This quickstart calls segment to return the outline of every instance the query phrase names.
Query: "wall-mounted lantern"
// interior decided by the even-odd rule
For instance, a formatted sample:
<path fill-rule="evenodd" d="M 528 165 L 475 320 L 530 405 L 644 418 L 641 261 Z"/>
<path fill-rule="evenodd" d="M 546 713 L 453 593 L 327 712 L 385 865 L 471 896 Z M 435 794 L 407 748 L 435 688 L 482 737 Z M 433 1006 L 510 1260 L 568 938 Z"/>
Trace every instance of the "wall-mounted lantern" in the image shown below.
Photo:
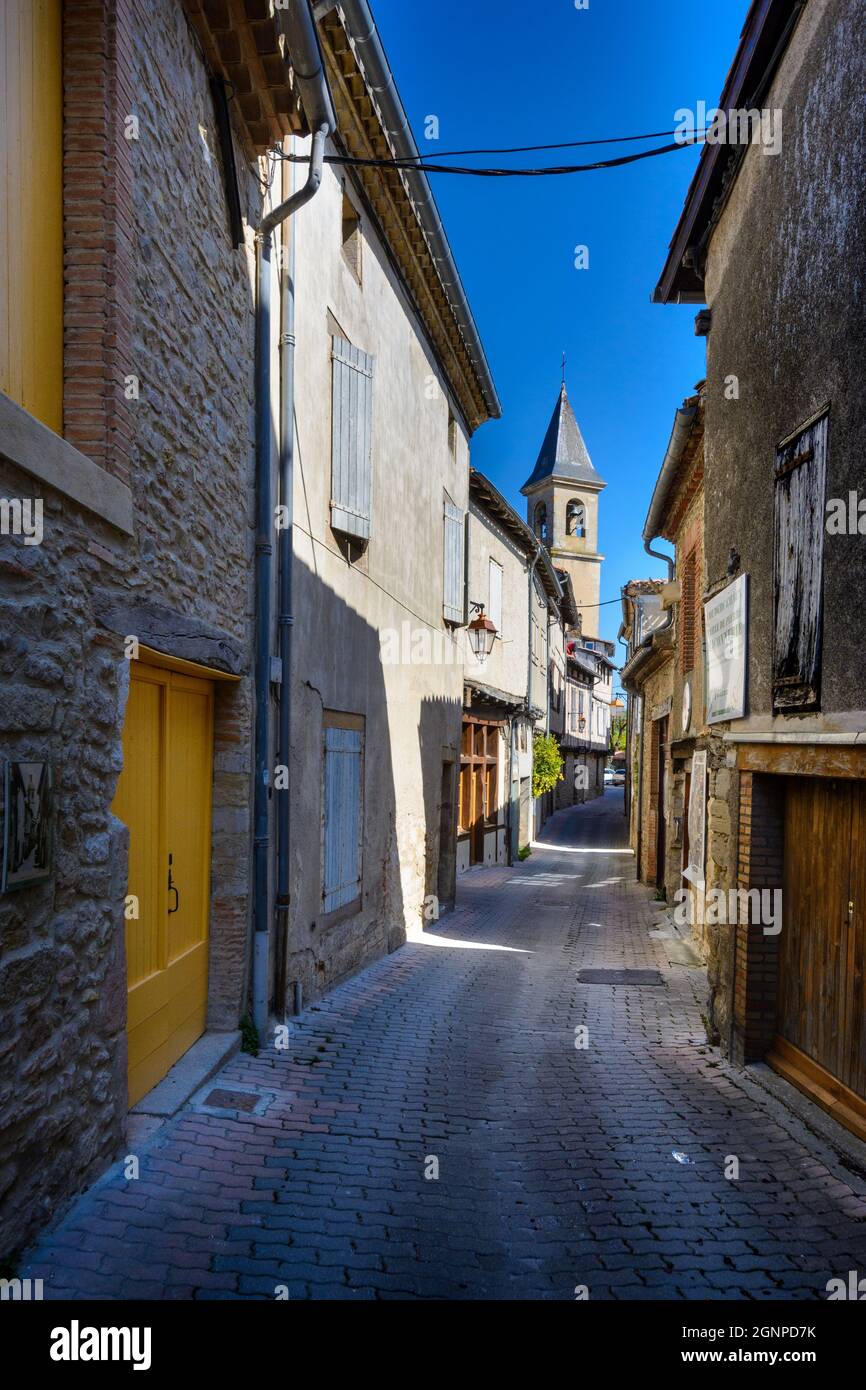
<path fill-rule="evenodd" d="M 483 665 L 492 650 L 494 641 L 497 635 L 497 629 L 493 623 L 485 614 L 483 604 L 471 603 L 471 609 L 478 614 L 468 625 L 468 630 L 473 652 L 478 662 Z"/>

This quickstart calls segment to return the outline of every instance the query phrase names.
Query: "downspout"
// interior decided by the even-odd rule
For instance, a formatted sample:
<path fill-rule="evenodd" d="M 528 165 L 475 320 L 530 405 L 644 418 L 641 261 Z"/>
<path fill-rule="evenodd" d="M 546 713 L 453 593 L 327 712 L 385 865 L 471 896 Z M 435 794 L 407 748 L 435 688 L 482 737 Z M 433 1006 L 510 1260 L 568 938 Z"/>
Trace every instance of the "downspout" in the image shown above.
<path fill-rule="evenodd" d="M 667 567 L 669 584 L 673 579 L 675 569 L 673 557 L 651 549 L 651 542 L 658 536 L 660 521 L 669 490 L 677 473 L 696 413 L 696 407 L 684 405 L 676 411 L 672 431 L 660 473 L 654 490 L 642 535 L 645 552 L 650 556 L 663 561 Z M 641 829 L 642 822 L 644 745 L 641 731 L 640 768 L 637 792 L 637 875 L 640 879 L 641 855 L 643 844 Z M 671 604 L 663 622 L 652 632 L 652 637 L 669 629 L 673 622 L 674 612 Z M 641 699 L 641 722 L 645 725 L 645 707 Z"/>
<path fill-rule="evenodd" d="M 294 405 L 295 311 L 296 235 L 289 223 L 284 223 L 280 269 L 280 346 L 279 501 L 281 509 L 281 528 L 278 533 L 278 580 L 279 596 L 277 633 L 281 680 L 280 685 L 276 763 L 285 770 L 282 787 L 277 791 L 277 856 L 275 997 L 281 1003 L 285 999 L 289 920 L 289 862 L 291 803 L 289 787 L 292 673 L 293 585 Z M 283 162 L 282 196 L 287 200 L 295 190 L 295 165 Z M 287 236 L 290 240 L 289 257 L 285 254 Z"/>
<path fill-rule="evenodd" d="M 529 596 L 528 611 L 528 656 L 527 679 L 527 710 L 532 708 L 531 688 L 532 666 L 532 627 L 534 584 L 534 576 L 537 564 L 541 553 L 540 546 L 538 546 L 528 571 Z"/>
<path fill-rule="evenodd" d="M 551 731 L 550 714 L 550 680 L 551 658 L 551 617 L 550 608 L 548 604 L 547 611 L 546 638 L 546 681 L 545 704 L 545 732 L 549 735 Z"/>
<path fill-rule="evenodd" d="M 514 747 L 516 727 L 515 717 L 512 713 L 509 723 L 508 791 L 507 810 L 507 863 L 509 867 L 513 865 L 514 860 L 513 851 L 514 805 Z"/>
<path fill-rule="evenodd" d="M 270 348 L 271 324 L 271 264 L 273 231 L 315 196 L 321 184 L 326 138 L 337 127 L 308 0 L 297 0 L 290 9 L 279 11 L 304 110 L 314 131 L 308 176 L 305 185 L 264 216 L 257 230 L 256 365 L 255 371 L 256 457 L 255 773 L 254 794 L 254 882 L 253 1020 L 261 1038 L 266 1033 L 269 1013 L 269 920 L 271 745 L 270 706 L 271 656 L 271 596 L 273 581 L 273 532 L 275 521 L 272 494 Z M 280 477 L 282 503 L 292 500 L 291 445 L 286 456 L 286 436 L 281 441 Z M 290 672 L 282 668 L 280 730 L 290 718 Z M 291 592 L 291 531 L 284 527 L 280 538 L 281 556 L 288 554 L 288 596 Z M 291 623 L 282 623 L 284 591 L 281 580 L 281 651 L 283 634 Z M 293 372 L 293 355 L 288 355 L 284 370 Z M 288 821 L 285 810 L 281 821 L 287 835 Z M 293 384 L 289 385 L 288 397 L 293 399 Z"/>
<path fill-rule="evenodd" d="M 633 746 L 632 742 L 633 732 L 633 696 L 626 691 L 628 702 L 626 709 L 626 748 L 624 798 L 624 814 L 630 829 L 631 809 L 631 770 Z M 629 645 L 627 639 L 623 637 L 624 623 L 620 628 L 617 639 L 625 648 L 627 662 Z"/>
<path fill-rule="evenodd" d="M 534 556 L 528 571 L 528 641 L 527 692 L 527 715 L 532 707 L 532 693 L 531 689 L 532 669 L 532 628 L 534 589 L 534 575 L 541 553 L 541 545 L 537 544 Z M 531 824 L 529 828 L 530 840 L 535 840 L 537 828 L 535 822 L 536 813 L 530 778 L 530 816 Z"/>

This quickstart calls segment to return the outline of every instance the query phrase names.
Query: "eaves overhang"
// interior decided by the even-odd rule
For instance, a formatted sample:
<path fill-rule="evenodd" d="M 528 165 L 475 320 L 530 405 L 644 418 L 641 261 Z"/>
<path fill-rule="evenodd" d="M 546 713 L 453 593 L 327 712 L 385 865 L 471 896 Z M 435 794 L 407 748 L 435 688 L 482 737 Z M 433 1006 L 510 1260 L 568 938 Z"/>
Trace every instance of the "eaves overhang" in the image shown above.
<path fill-rule="evenodd" d="M 654 488 L 642 534 L 643 541 L 650 543 L 658 536 L 673 543 L 676 529 L 670 525 L 672 504 L 681 492 L 689 474 L 697 469 L 698 463 L 697 457 L 703 443 L 704 415 L 702 388 L 697 394 L 686 398 L 675 413 L 671 434 L 659 474 Z M 700 469 L 702 475 L 702 453 Z"/>
<path fill-rule="evenodd" d="M 643 641 L 620 671 L 620 683 L 628 693 L 638 694 L 644 682 L 674 656 L 672 629 L 666 628 L 659 632 L 651 634 Z"/>
<path fill-rule="evenodd" d="M 182 0 L 184 9 L 201 44 L 209 69 L 229 85 L 230 109 L 234 112 L 250 156 L 260 155 L 291 133 L 304 133 L 307 128 L 289 55 L 279 20 L 279 12 L 265 0 Z"/>
<path fill-rule="evenodd" d="M 570 600 L 546 550 L 539 542 L 529 527 L 488 478 L 477 469 L 470 467 L 469 482 L 469 496 L 503 526 L 528 559 L 538 556 L 536 572 L 549 600 L 563 615 L 565 621 L 576 620 L 576 611 L 572 594 Z"/>
<path fill-rule="evenodd" d="M 492 418 L 501 417 L 501 406 L 487 359 L 427 178 L 421 166 L 411 168 L 353 167 L 352 176 L 359 186 L 410 297 L 424 325 L 470 432 Z M 330 8 L 318 3 L 315 10 L 329 84 L 338 118 L 338 142 L 345 154 L 361 159 L 418 161 L 420 156 L 366 0 L 340 0 Z"/>
<path fill-rule="evenodd" d="M 726 202 L 748 145 L 704 143 L 658 284 L 650 297 L 654 303 L 705 303 L 704 257 L 710 234 Z M 742 30 L 739 44 L 717 106 L 724 112 L 760 107 L 807 0 L 753 0 Z"/>

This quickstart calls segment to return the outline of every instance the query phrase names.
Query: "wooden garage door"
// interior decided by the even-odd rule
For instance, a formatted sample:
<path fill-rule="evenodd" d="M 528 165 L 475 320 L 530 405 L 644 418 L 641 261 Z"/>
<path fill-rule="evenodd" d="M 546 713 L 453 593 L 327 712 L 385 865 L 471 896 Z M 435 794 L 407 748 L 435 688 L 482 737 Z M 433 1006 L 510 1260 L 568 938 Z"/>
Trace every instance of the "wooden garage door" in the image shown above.
<path fill-rule="evenodd" d="M 850 1106 L 859 1111 L 855 1096 L 866 1102 L 866 991 L 863 986 L 866 938 L 866 783 L 841 779 L 789 779 L 786 792 L 783 903 L 777 1023 L 779 1037 L 771 1061 L 784 1060 L 802 1072 L 797 1084 L 808 1081 L 823 1104 Z"/>

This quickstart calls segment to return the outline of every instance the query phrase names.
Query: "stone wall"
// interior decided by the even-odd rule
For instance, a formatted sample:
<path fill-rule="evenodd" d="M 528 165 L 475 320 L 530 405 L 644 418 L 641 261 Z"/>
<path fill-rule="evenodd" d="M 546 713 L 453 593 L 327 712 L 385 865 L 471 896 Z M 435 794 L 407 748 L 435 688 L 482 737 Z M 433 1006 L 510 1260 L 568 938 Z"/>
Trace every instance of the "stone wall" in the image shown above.
<path fill-rule="evenodd" d="M 670 775 L 666 779 L 666 804 L 659 808 L 657 791 L 658 771 L 656 759 L 652 713 L 654 708 L 665 704 L 671 697 L 673 685 L 673 662 L 670 658 L 648 678 L 641 688 L 643 699 L 643 723 L 641 763 L 642 786 L 640 808 L 641 819 L 639 876 L 644 882 L 655 883 L 657 870 L 656 851 L 657 816 L 661 814 L 669 818 L 672 792 Z M 666 846 L 669 852 L 671 835 L 668 827 Z M 662 756 L 667 757 L 663 749 Z"/>
<path fill-rule="evenodd" d="M 814 0 L 805 8 L 762 105 L 783 113 L 781 152 L 774 156 L 749 148 L 709 242 L 705 289 L 713 317 L 707 344 L 706 433 L 706 588 L 714 592 L 728 582 L 729 555 L 734 552 L 734 570 L 750 576 L 746 718 L 713 728 L 710 741 L 707 885 L 733 889 L 751 881 L 753 828 L 760 823 L 775 846 L 779 820 L 763 778 L 737 772 L 734 746 L 722 744 L 729 731 L 756 739 L 783 735 L 801 744 L 822 740 L 815 752 L 831 754 L 824 740 L 863 729 L 864 655 L 859 607 L 850 596 L 863 588 L 866 571 L 862 536 L 824 534 L 821 709 L 810 714 L 776 715 L 772 713 L 774 461 L 777 444 L 830 401 L 826 498 L 863 495 L 862 461 L 866 436 L 866 409 L 861 387 L 864 327 L 856 295 L 838 290 L 866 260 L 866 222 L 861 214 L 866 190 L 866 135 L 860 121 L 841 152 L 838 137 L 863 86 L 866 18 L 859 0 Z M 709 931 L 710 1014 L 724 1047 L 745 1061 L 761 1056 L 774 1024 L 774 944 L 746 924 Z M 781 866 L 774 863 L 771 886 L 778 887 Z"/>
<path fill-rule="evenodd" d="M 866 336 L 858 289 L 840 294 L 840 283 L 861 284 L 866 255 L 866 128 L 858 120 L 841 147 L 838 130 L 847 127 L 866 78 L 866 11 L 860 0 L 812 0 L 804 10 L 762 105 L 783 112 L 781 150 L 774 156 L 750 146 L 709 244 L 705 286 L 713 320 L 707 343 L 706 432 L 707 586 L 725 581 L 731 548 L 749 579 L 748 713 L 750 726 L 770 727 L 771 715 L 773 610 L 774 457 L 778 443 L 830 402 L 826 498 L 847 499 L 850 489 L 864 497 L 862 461 L 866 444 L 866 397 L 861 386 Z M 850 595 L 866 585 L 866 556 L 861 535 L 824 535 L 821 714 L 776 719 L 799 733 L 862 728 L 866 665 L 859 608 Z M 725 384 L 737 381 L 736 399 Z"/>
<path fill-rule="evenodd" d="M 83 4 L 71 48 L 79 81 L 66 112 L 67 187 L 86 188 L 89 159 L 103 199 L 87 245 L 69 240 L 68 288 L 81 309 L 81 264 L 99 264 L 90 289 L 95 377 L 87 411 L 75 411 L 85 337 L 68 359 L 67 412 L 79 448 L 91 442 L 105 469 L 129 478 L 136 504 L 133 540 L 44 486 L 43 544 L 27 546 L 19 536 L 0 539 L 0 758 L 51 762 L 55 778 L 56 835 L 53 879 L 0 897 L 0 1255 L 16 1250 L 57 1205 L 96 1176 L 120 1152 L 126 1116 L 126 981 L 123 906 L 128 832 L 109 812 L 122 760 L 121 738 L 129 673 L 121 639 L 132 633 L 163 651 L 234 671 L 242 680 L 217 689 L 214 788 L 210 1024 L 234 1028 L 242 1011 L 245 986 L 250 847 L 252 444 L 252 246 L 232 249 L 206 71 L 180 6 L 175 0 L 129 5 L 103 6 L 90 32 Z M 34 498 L 34 481 L 5 460 L 0 437 L 0 496 Z M 238 148 L 242 208 L 251 216 L 260 194 Z M 141 131 L 130 149 L 122 134 L 125 100 L 132 91 Z M 133 248 L 128 262 L 115 255 L 118 225 Z M 121 300 L 130 306 L 129 333 L 117 335 L 124 316 L 109 309 Z M 79 98 L 83 72 L 97 85 L 90 106 Z M 135 280 L 115 296 L 115 279 L 132 266 Z M 124 377 L 138 380 L 138 397 L 125 398 Z M 67 237 L 78 213 L 67 203 Z M 95 143 L 90 138 L 97 112 L 102 123 Z M 122 173 L 105 173 L 115 157 Z"/>

